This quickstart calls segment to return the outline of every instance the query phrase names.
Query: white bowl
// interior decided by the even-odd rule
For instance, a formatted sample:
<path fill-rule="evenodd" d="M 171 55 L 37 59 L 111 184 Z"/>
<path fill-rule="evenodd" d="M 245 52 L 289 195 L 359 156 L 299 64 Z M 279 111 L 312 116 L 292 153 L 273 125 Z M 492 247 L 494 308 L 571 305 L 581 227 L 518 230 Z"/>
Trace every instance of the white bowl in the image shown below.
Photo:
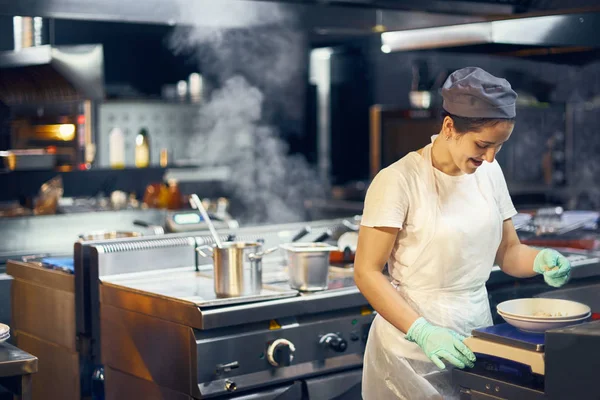
<path fill-rule="evenodd" d="M 10 334 L 7 335 L 0 338 L 0 343 L 2 343 L 9 339 L 10 338 Z"/>
<path fill-rule="evenodd" d="M 10 327 L 8 325 L 0 323 L 0 336 L 2 336 L 9 333 L 10 331 Z"/>
<path fill-rule="evenodd" d="M 499 315 L 504 317 L 505 316 L 509 318 L 523 321 L 536 322 L 567 322 L 578 321 L 583 318 L 587 318 L 591 317 L 591 312 L 583 316 L 573 317 L 568 317 L 549 319 L 544 319 L 528 317 L 524 317 L 505 314 L 498 310 Z"/>
<path fill-rule="evenodd" d="M 589 306 L 581 303 L 567 300 L 546 298 L 522 298 L 503 302 L 497 305 L 497 311 L 506 316 L 518 317 L 543 321 L 557 321 L 567 319 L 578 318 L 590 314 L 591 310 Z M 549 315 L 535 315 L 539 313 L 551 314 Z"/>
<path fill-rule="evenodd" d="M 553 329 L 560 328 L 580 323 L 588 319 L 591 315 L 591 314 L 571 320 L 560 320 L 556 321 L 540 320 L 534 320 L 526 319 L 505 315 L 499 313 L 506 322 L 511 325 L 522 331 L 530 333 L 543 333 L 548 330 Z"/>

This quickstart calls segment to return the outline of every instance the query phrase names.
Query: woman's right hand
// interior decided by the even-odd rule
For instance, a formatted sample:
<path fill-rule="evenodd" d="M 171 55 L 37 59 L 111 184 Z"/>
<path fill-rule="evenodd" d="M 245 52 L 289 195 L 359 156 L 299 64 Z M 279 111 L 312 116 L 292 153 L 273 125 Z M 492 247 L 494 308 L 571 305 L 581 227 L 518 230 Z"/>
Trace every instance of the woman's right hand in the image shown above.
<path fill-rule="evenodd" d="M 432 325 L 421 316 L 413 324 L 407 332 L 406 339 L 419 345 L 436 366 L 441 369 L 445 369 L 445 364 L 441 361 L 443 359 L 455 366 L 462 369 L 466 366 L 472 368 L 476 359 L 474 353 L 463 343 L 464 337 L 449 329 Z"/>

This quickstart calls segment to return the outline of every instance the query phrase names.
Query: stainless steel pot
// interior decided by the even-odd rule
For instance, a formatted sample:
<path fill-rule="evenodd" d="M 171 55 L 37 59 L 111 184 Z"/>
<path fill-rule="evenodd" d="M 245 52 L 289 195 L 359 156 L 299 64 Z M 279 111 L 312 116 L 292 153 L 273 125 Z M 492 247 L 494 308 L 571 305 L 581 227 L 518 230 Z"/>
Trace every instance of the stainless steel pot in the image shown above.
<path fill-rule="evenodd" d="M 236 297 L 261 294 L 262 286 L 262 257 L 275 251 L 277 247 L 262 251 L 262 244 L 258 242 L 246 242 L 234 241 L 232 242 L 224 242 L 221 247 L 213 246 L 202 246 L 197 249 L 198 253 L 205 257 L 212 256 L 214 268 L 214 284 L 215 294 L 219 297 Z"/>
<path fill-rule="evenodd" d="M 315 291 L 324 290 L 328 288 L 329 257 L 330 251 L 338 250 L 338 248 L 325 243 L 301 243 L 297 242 L 280 245 L 282 249 L 286 250 L 287 261 L 289 276 L 289 281 L 291 288 L 303 291 Z"/>

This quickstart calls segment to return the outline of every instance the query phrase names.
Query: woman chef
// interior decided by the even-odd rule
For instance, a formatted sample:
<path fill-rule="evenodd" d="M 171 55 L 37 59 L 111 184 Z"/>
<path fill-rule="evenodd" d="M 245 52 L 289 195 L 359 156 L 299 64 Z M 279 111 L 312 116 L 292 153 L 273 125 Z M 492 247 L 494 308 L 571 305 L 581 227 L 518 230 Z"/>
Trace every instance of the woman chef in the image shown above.
<path fill-rule="evenodd" d="M 476 357 L 462 341 L 473 329 L 493 325 L 485 284 L 495 262 L 506 273 L 515 277 L 529 277 L 542 273 L 547 284 L 558 288 L 570 278 L 570 265 L 567 259 L 554 250 L 546 249 L 540 251 L 520 243 L 511 219 L 516 214 L 500 167 L 494 157 L 509 138 L 514 128 L 516 94 L 506 80 L 498 78 L 479 68 L 469 67 L 451 73 L 442 89 L 444 116 L 440 133 L 424 148 L 410 153 L 377 174 L 367 192 L 355 260 L 355 281 L 360 290 L 378 313 L 371 327 L 365 352 L 362 393 L 365 400 L 451 398 L 457 395 L 446 366 L 472 367 Z M 382 272 L 386 261 L 392 282 Z"/>

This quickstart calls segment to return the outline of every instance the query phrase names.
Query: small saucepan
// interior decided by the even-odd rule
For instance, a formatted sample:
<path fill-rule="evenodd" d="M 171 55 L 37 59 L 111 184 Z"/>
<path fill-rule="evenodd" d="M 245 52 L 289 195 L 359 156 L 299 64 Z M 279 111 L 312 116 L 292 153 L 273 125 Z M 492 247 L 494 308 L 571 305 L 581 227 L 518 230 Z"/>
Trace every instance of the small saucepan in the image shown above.
<path fill-rule="evenodd" d="M 215 294 L 219 297 L 236 297 L 254 295 L 260 294 L 262 290 L 262 258 L 278 249 L 277 247 L 272 248 L 262 251 L 262 243 L 256 242 L 231 241 L 221 243 L 220 247 L 215 245 L 211 246 L 205 245 L 197 248 L 197 252 L 204 257 L 212 257 L 214 269 L 214 286 Z"/>

